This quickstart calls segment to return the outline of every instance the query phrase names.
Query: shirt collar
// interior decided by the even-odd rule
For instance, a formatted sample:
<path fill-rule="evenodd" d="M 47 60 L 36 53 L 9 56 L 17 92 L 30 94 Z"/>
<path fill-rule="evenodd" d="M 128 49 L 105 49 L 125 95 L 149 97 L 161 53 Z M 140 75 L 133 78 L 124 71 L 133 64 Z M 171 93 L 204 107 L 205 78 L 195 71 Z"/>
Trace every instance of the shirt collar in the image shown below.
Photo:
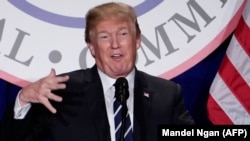
<path fill-rule="evenodd" d="M 104 73 L 99 69 L 98 68 L 98 72 L 102 83 L 103 89 L 104 94 L 106 95 L 108 90 L 112 87 L 116 80 L 117 79 L 114 79 L 110 77 Z M 135 69 L 133 69 L 126 77 L 127 80 L 129 85 L 129 89 L 132 90 L 134 87 L 134 81 L 135 73 Z"/>

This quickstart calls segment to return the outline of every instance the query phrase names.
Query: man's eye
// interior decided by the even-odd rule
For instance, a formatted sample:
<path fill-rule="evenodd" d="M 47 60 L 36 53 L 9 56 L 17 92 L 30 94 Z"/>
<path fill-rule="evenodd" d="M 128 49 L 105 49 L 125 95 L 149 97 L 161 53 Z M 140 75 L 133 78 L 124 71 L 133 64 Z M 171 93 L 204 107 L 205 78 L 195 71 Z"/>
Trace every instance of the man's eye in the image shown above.
<path fill-rule="evenodd" d="M 124 36 L 128 34 L 127 32 L 123 32 L 119 35 Z"/>
<path fill-rule="evenodd" d="M 106 35 L 102 35 L 98 37 L 102 39 L 107 39 L 109 37 Z"/>
<path fill-rule="evenodd" d="M 101 36 L 101 38 L 107 38 L 107 36 Z"/>

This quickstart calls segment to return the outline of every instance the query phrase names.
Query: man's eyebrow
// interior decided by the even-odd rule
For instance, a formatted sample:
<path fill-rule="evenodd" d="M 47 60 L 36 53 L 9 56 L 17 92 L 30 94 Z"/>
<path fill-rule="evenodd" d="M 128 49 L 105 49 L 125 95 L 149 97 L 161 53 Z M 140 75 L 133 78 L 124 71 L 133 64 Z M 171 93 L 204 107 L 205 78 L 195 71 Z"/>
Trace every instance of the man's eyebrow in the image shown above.
<path fill-rule="evenodd" d="M 120 27 L 119 30 L 128 29 L 128 27 L 126 26 L 122 26 L 124 27 Z"/>
<path fill-rule="evenodd" d="M 98 31 L 97 34 L 101 34 L 106 33 L 108 34 L 108 32 L 104 30 L 100 30 L 102 31 Z"/>
<path fill-rule="evenodd" d="M 97 34 L 108 33 L 109 33 L 107 30 L 103 29 L 99 30 L 101 31 L 97 31 Z M 123 27 L 119 27 L 118 30 L 118 31 L 123 30 L 128 30 L 129 29 L 128 26 L 121 26 Z"/>

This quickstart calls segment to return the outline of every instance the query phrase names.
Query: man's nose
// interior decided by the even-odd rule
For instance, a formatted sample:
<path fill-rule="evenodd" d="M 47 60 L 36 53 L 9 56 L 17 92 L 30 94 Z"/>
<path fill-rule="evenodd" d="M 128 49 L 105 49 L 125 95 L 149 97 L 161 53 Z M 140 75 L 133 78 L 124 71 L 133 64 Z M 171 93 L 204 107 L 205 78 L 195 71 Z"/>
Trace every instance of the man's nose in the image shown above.
<path fill-rule="evenodd" d="M 112 42 L 111 45 L 113 49 L 119 48 L 119 42 L 117 38 L 118 37 L 113 36 L 112 38 Z"/>

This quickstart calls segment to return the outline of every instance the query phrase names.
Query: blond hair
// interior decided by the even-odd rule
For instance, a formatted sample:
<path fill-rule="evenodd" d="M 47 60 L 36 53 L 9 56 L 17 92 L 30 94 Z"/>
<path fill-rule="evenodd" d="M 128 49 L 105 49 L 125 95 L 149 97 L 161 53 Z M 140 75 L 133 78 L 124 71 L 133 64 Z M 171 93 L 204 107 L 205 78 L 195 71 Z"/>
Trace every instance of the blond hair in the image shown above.
<path fill-rule="evenodd" d="M 103 20 L 110 19 L 108 18 L 122 19 L 129 20 L 127 21 L 131 22 L 131 26 L 135 29 L 135 33 L 137 38 L 141 36 L 141 31 L 139 25 L 137 21 L 137 17 L 136 13 L 132 7 L 126 4 L 118 2 L 112 2 L 108 3 L 102 4 L 91 9 L 90 9 L 86 15 L 86 20 L 85 35 L 85 39 L 86 43 L 90 43 L 91 41 L 91 33 L 98 23 Z"/>

